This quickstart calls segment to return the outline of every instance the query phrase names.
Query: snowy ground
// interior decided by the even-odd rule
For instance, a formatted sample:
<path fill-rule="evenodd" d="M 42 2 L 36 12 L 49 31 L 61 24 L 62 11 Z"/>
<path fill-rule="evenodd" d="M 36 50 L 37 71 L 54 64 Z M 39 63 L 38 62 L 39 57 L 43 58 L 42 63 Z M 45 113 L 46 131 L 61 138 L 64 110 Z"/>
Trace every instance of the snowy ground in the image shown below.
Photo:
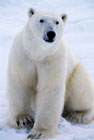
<path fill-rule="evenodd" d="M 27 134 L 27 130 L 16 130 L 9 128 L 5 125 L 5 120 L 7 119 L 8 113 L 7 103 L 6 92 L 6 74 L 8 57 L 11 45 L 16 33 L 23 27 L 27 19 L 27 9 L 32 6 L 38 9 L 42 8 L 51 9 L 60 13 L 63 11 L 68 13 L 68 21 L 66 25 L 64 35 L 66 40 L 70 45 L 71 49 L 72 49 L 79 60 L 85 65 L 89 72 L 90 77 L 93 82 L 94 78 L 94 1 L 92 0 L 78 0 L 80 1 L 71 0 L 31 0 L 0 0 L 0 140 L 23 140 L 26 138 Z M 94 122 L 88 125 L 74 125 L 70 123 L 63 119 L 61 119 L 60 126 L 60 134 L 54 139 L 52 140 L 94 140 Z"/>

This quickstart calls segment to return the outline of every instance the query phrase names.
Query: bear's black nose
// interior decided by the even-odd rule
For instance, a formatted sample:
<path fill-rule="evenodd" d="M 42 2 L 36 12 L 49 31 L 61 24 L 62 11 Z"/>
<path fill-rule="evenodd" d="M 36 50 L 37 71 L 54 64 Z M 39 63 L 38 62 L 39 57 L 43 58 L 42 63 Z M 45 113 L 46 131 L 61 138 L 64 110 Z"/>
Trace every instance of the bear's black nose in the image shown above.
<path fill-rule="evenodd" d="M 49 40 L 53 40 L 54 39 L 56 35 L 54 31 L 49 31 L 48 33 L 47 31 L 47 36 Z"/>

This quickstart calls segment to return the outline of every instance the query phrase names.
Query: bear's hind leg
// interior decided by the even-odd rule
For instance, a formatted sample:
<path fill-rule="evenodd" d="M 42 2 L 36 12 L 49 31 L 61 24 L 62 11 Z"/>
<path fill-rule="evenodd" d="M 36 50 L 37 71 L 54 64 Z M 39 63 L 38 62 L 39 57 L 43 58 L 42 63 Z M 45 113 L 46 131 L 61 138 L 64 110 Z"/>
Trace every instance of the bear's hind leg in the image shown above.
<path fill-rule="evenodd" d="M 74 123 L 80 123 L 87 124 L 91 122 L 93 118 L 92 117 L 94 112 L 93 112 L 90 110 L 86 111 L 79 112 L 81 111 L 76 111 L 70 112 L 66 117 L 65 115 L 66 120 L 67 120 Z"/>
<path fill-rule="evenodd" d="M 65 106 L 65 110 L 68 110 L 69 113 L 66 116 L 66 118 L 72 122 L 75 122 L 82 123 L 86 124 L 90 122 L 94 119 L 94 91 L 93 86 L 90 80 L 87 72 L 85 68 L 79 63 L 74 69 L 67 83 L 66 90 L 66 97 Z"/>

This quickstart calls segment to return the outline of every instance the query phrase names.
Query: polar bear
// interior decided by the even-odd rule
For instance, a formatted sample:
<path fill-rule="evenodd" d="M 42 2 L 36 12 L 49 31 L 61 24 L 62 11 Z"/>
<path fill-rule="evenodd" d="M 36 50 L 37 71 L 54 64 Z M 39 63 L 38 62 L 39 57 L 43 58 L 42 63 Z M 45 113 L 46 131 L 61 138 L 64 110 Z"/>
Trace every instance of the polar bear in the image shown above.
<path fill-rule="evenodd" d="M 94 119 L 94 91 L 93 86 L 90 80 L 87 72 L 83 65 L 77 60 L 65 41 L 64 42 L 63 34 L 64 26 L 68 17 L 65 13 L 60 15 L 51 11 L 43 11 L 45 10 L 38 11 L 34 9 L 30 8 L 28 12 L 28 20 L 24 28 L 17 34 L 10 52 L 8 67 L 8 77 L 7 90 L 9 106 L 9 117 L 8 124 L 15 128 L 24 128 L 33 127 L 33 128 L 28 137 L 28 139 L 42 139 L 46 138 L 53 137 L 58 133 L 58 125 L 61 115 L 67 117 L 65 118 L 73 122 L 83 123 L 87 124 Z"/>

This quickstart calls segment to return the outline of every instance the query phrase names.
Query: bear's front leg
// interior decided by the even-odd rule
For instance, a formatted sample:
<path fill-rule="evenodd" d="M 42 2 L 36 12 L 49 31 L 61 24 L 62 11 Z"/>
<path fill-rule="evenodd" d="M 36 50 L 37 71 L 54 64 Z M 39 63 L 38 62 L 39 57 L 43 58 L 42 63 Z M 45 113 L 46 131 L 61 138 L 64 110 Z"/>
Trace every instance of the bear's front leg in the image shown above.
<path fill-rule="evenodd" d="M 58 124 L 60 119 L 64 104 L 65 86 L 65 79 L 66 75 L 65 70 L 66 69 L 62 70 L 62 66 L 55 67 L 55 70 L 53 65 L 49 64 L 48 66 L 46 65 L 42 67 L 42 65 L 38 66 L 38 73 L 39 71 L 38 80 L 37 92 L 36 103 L 36 114 L 34 127 L 32 131 L 30 133 L 28 137 L 30 139 L 41 139 L 53 137 L 58 133 Z"/>
<path fill-rule="evenodd" d="M 32 117 L 30 105 L 31 105 L 31 92 L 27 90 L 27 89 L 23 87 L 19 84 L 20 85 L 15 84 L 15 80 L 14 82 L 12 82 L 12 78 L 11 78 L 9 79 L 8 80 L 8 88 L 7 93 L 8 97 L 9 109 L 9 121 L 8 119 L 7 124 L 15 128 L 24 128 L 33 127 L 34 122 Z"/>
<path fill-rule="evenodd" d="M 61 89 L 60 87 L 55 85 L 56 86 L 52 87 L 51 86 L 53 84 L 49 83 L 50 85 L 46 87 L 44 87 L 39 93 L 38 91 L 37 100 L 37 108 L 36 113 L 35 124 L 33 129 L 28 137 L 29 138 L 33 139 L 42 138 L 47 138 L 52 137 L 56 135 L 58 131 L 58 125 L 62 111 L 63 110 L 64 100 L 65 87 L 62 85 Z M 49 88 L 50 87 L 50 90 Z"/>

